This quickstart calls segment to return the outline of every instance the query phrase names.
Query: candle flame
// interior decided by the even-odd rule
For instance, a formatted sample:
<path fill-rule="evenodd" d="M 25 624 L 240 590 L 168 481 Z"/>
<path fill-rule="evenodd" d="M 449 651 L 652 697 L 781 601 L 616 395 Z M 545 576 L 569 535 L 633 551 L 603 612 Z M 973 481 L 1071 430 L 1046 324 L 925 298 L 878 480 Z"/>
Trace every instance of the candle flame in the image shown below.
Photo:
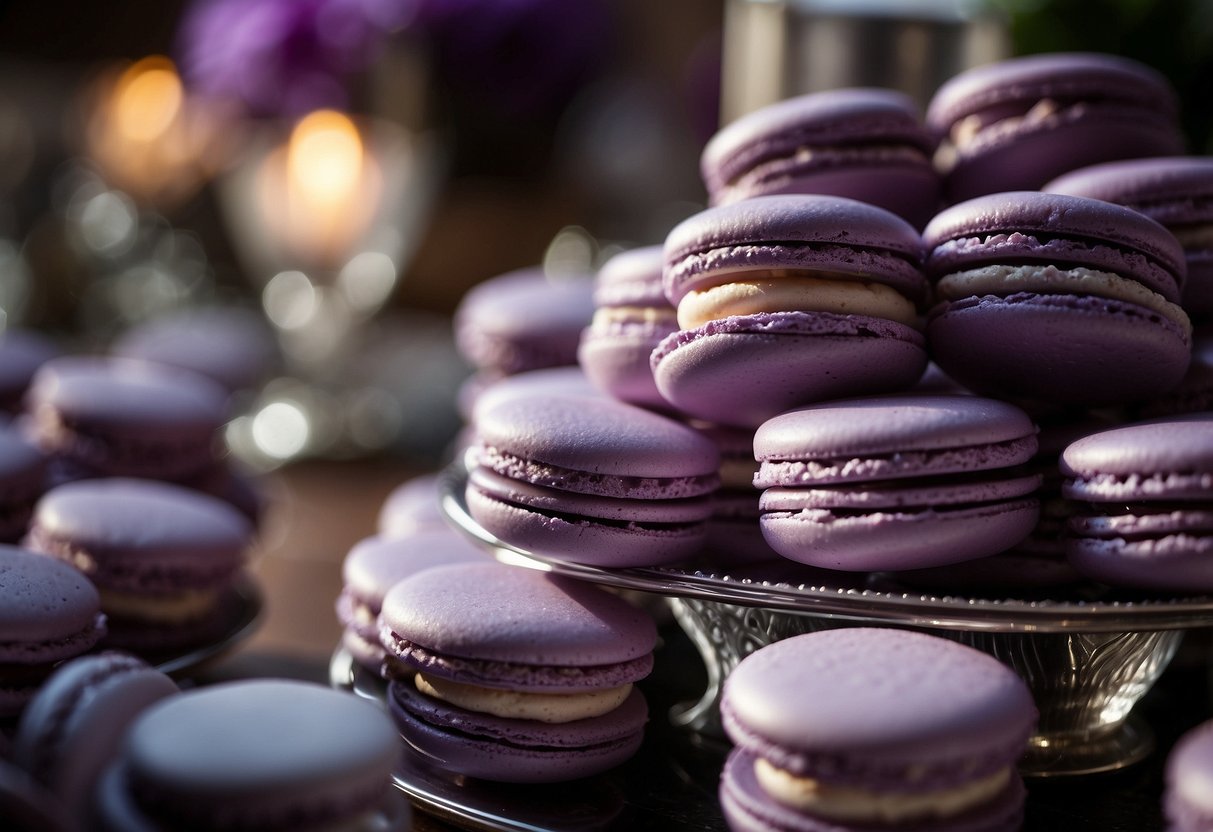
<path fill-rule="evenodd" d="M 357 128 L 347 116 L 334 110 L 321 110 L 312 113 L 301 120 L 293 130 L 289 143 L 287 163 L 287 177 L 291 187 L 301 200 L 314 206 L 329 206 L 347 199 L 351 191 L 362 185 L 363 147 Z"/>
<path fill-rule="evenodd" d="M 163 56 L 151 56 L 132 65 L 119 77 L 114 90 L 112 101 L 115 128 L 126 138 L 135 142 L 151 142 L 167 132 L 176 120 L 182 108 L 183 90 L 181 81 L 172 62 Z"/>

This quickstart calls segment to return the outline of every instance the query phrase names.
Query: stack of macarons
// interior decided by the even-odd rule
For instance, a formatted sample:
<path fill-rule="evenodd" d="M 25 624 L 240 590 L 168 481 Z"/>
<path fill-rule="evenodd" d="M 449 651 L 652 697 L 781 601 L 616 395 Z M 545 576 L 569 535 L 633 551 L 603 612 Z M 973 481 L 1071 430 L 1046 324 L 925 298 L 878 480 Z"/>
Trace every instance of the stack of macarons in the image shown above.
<path fill-rule="evenodd" d="M 782 640 L 755 651 L 741 661 L 725 682 L 720 711 L 726 732 L 735 745 L 725 765 L 720 786 L 721 805 L 731 829 L 751 832 L 783 830 L 936 830 L 1019 830 L 1023 820 L 1025 791 L 1015 766 L 1036 726 L 1037 712 L 1026 684 L 1011 669 L 989 655 L 951 641 L 922 633 L 876 628 L 850 628 L 816 632 Z"/>
<path fill-rule="evenodd" d="M 533 570 L 496 563 L 465 563 L 427 569 L 395 585 L 384 598 L 380 618 L 380 640 L 387 655 L 388 707 L 409 747 L 432 765 L 469 777 L 513 783 L 545 783 L 576 779 L 600 773 L 629 759 L 640 746 L 648 713 L 644 698 L 634 685 L 650 673 L 657 632 L 649 616 L 626 601 L 595 586 Z"/>

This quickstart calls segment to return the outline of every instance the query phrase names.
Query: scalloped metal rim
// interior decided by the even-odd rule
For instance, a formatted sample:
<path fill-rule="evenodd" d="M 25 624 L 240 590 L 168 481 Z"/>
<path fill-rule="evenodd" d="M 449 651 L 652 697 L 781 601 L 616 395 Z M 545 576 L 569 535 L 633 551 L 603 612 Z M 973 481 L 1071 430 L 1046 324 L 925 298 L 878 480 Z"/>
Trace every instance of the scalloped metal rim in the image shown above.
<path fill-rule="evenodd" d="M 989 599 L 888 592 L 876 590 L 749 581 L 712 572 L 669 567 L 612 569 L 583 565 L 532 554 L 500 540 L 479 526 L 469 515 L 464 497 L 468 471 L 462 459 L 449 464 L 439 478 L 442 508 L 449 519 L 459 529 L 483 545 L 493 548 L 499 560 L 577 578 L 606 586 L 684 598 L 693 598 L 823 617 L 943 629 L 1000 632 L 1106 632 L 1183 629 L 1213 625 L 1213 598 L 1208 596 L 1114 601 Z"/>

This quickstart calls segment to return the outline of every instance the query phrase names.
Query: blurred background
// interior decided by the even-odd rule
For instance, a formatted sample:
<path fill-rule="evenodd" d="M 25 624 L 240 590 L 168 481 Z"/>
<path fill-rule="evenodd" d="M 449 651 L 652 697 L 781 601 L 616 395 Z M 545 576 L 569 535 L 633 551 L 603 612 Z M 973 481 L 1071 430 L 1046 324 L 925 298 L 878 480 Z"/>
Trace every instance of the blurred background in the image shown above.
<path fill-rule="evenodd" d="M 1059 50 L 1105 50 L 1137 58 L 1166 74 L 1180 93 L 1192 153 L 1213 151 L 1213 5 L 1205 0 L 885 0 L 264 0 L 118 0 L 106 3 L 0 3 L 0 326 L 42 331 L 70 351 L 103 351 L 138 323 L 199 310 L 239 313 L 240 336 L 277 355 L 259 368 L 228 437 L 237 453 L 264 469 L 301 456 L 401 455 L 425 463 L 439 459 L 459 425 L 452 402 L 467 371 L 451 344 L 450 315 L 468 287 L 512 269 L 541 263 L 552 273 L 586 273 L 620 248 L 659 242 L 674 223 L 704 206 L 698 152 L 722 121 L 798 92 L 857 84 L 898 86 L 924 104 L 942 80 L 966 67 L 1014 54 Z"/>

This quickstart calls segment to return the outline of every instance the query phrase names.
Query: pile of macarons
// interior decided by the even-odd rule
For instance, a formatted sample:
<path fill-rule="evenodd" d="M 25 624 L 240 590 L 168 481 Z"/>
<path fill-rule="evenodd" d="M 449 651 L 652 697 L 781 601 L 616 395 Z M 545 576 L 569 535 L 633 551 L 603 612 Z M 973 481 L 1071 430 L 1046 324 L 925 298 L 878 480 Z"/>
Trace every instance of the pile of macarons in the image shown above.
<path fill-rule="evenodd" d="M 264 332 L 245 313 L 217 309 L 142 323 L 122 334 L 105 353 L 69 354 L 43 336 L 17 328 L 0 334 L 0 384 L 5 408 L 0 419 L 0 544 L 8 626 L 4 647 L 3 718 L 15 717 L 56 663 L 93 649 L 122 649 L 156 662 L 222 639 L 242 614 L 239 587 L 263 508 L 258 485 L 229 459 L 222 432 L 236 400 L 270 370 L 272 350 L 259 348 Z"/>
<path fill-rule="evenodd" d="M 1190 595 L 1213 588 L 1192 564 L 1210 545 L 1208 484 L 1168 495 L 1189 510 L 1168 525 L 1156 516 L 1093 532 L 1091 499 L 1067 483 L 1065 447 L 1091 433 L 1210 407 L 1213 377 L 1202 351 L 1213 303 L 1213 160 L 1185 156 L 1176 95 L 1162 74 L 1128 59 L 1099 53 L 1025 56 L 963 72 L 939 88 L 923 116 L 908 97 L 887 89 L 845 89 L 791 98 L 741 117 L 710 138 L 699 160 L 709 207 L 672 227 L 663 244 L 629 249 L 608 259 L 595 275 L 592 318 L 583 328 L 576 358 L 584 376 L 521 373 L 499 397 L 490 384 L 467 412 L 468 508 L 474 519 L 503 542 L 536 554 L 598 566 L 689 565 L 739 573 L 774 562 L 851 573 L 878 573 L 918 587 L 997 595 L 1061 591 L 1081 581 Z M 1150 431 L 1158 455 L 1184 457 L 1201 428 Z M 1146 528 L 1168 528 L 1166 544 L 1143 545 Z M 688 437 L 687 429 L 716 445 L 715 456 Z M 1091 544 L 1123 533 L 1132 545 Z"/>

